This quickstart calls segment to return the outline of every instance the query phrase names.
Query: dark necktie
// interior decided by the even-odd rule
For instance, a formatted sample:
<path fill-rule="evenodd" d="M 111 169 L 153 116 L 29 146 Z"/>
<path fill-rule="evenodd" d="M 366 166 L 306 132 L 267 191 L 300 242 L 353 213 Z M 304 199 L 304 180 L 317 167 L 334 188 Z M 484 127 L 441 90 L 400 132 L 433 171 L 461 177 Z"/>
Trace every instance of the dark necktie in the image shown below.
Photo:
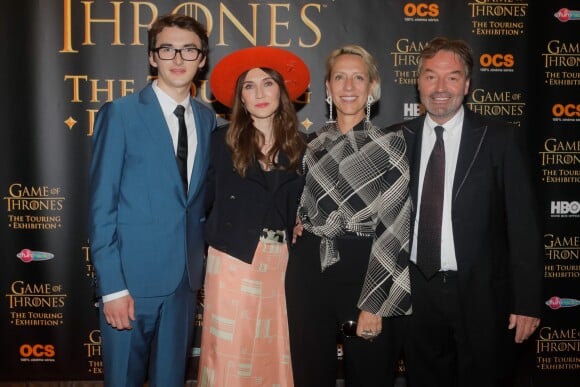
<path fill-rule="evenodd" d="M 178 117 L 179 128 L 178 137 L 177 152 L 176 157 L 179 170 L 184 187 L 185 192 L 187 193 L 188 184 L 187 173 L 187 158 L 188 150 L 187 129 L 185 123 L 184 115 L 185 109 L 182 105 L 177 105 L 173 113 Z"/>
<path fill-rule="evenodd" d="M 423 182 L 419 219 L 417 247 L 417 265 L 428 280 L 439 271 L 441 262 L 441 234 L 444 190 L 445 166 L 445 153 L 443 137 L 444 128 L 440 126 L 435 126 L 436 137 L 436 141 L 428 162 Z"/>

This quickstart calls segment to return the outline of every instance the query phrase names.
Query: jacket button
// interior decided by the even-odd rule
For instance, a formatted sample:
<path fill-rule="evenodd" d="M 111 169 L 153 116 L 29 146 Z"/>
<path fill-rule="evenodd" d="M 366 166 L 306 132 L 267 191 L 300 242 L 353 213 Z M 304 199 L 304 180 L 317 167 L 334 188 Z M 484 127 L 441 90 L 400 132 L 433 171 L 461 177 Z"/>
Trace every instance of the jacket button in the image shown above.
<path fill-rule="evenodd" d="M 235 200 L 236 198 L 236 196 L 234 195 L 230 195 L 229 198 L 231 200 Z"/>

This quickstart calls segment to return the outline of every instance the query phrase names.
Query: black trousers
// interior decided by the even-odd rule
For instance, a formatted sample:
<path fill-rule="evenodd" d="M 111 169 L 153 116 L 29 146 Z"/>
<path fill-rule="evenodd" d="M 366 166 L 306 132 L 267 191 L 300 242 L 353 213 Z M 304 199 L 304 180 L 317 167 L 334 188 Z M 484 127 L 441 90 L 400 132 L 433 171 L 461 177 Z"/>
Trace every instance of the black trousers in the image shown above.
<path fill-rule="evenodd" d="M 513 386 L 513 374 L 502 374 L 489 363 L 484 364 L 477 357 L 468 338 L 467 328 L 463 314 L 459 295 L 458 276 L 457 272 L 440 272 L 427 281 L 416 265 L 411 264 L 410 269 L 413 307 L 413 313 L 409 319 L 407 340 L 405 346 L 408 386 L 413 387 L 502 387 Z M 506 330 L 508 322 L 506 318 Z"/>
<path fill-rule="evenodd" d="M 320 238 L 305 231 L 291 250 L 286 277 L 286 292 L 294 382 L 296 387 L 335 387 L 338 372 L 337 349 L 337 342 L 340 338 L 339 327 L 341 323 L 349 320 L 357 321 L 360 310 L 357 305 L 367 267 L 372 240 L 368 238 L 344 238 L 339 240 L 338 244 L 341 260 L 321 273 L 319 252 Z M 396 365 L 401 351 L 404 334 L 393 326 L 403 326 L 405 317 L 399 318 L 383 318 L 382 332 L 373 342 L 357 337 L 343 337 L 343 373 L 347 387 L 386 386 L 393 387 Z"/>

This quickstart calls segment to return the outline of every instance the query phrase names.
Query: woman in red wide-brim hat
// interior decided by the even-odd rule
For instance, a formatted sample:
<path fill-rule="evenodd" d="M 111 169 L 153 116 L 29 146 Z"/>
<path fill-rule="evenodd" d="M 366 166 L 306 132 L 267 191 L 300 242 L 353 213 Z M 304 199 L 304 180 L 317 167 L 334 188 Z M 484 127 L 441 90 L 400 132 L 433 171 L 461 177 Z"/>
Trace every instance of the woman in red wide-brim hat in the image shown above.
<path fill-rule="evenodd" d="M 207 185 L 207 204 L 209 211 L 206 228 L 208 251 L 205 285 L 205 296 L 198 386 L 293 386 L 284 282 L 289 253 L 288 247 L 296 217 L 297 205 L 304 182 L 303 176 L 298 172 L 305 143 L 300 133 L 294 103 L 309 85 L 309 70 L 300 58 L 285 50 L 269 47 L 253 47 L 234 52 L 220 61 L 211 73 L 210 86 L 217 101 L 232 109 L 231 122 L 213 133 L 211 155 Z"/>

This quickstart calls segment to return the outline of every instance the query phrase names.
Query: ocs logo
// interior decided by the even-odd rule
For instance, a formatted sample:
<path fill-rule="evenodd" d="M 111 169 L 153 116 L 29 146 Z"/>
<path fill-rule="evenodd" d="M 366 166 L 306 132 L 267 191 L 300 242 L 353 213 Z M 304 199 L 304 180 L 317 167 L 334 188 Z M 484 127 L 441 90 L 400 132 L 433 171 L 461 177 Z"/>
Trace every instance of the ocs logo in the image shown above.
<path fill-rule="evenodd" d="M 19 349 L 20 356 L 24 358 L 53 358 L 55 355 L 55 350 L 54 345 L 48 344 L 22 344 Z"/>
<path fill-rule="evenodd" d="M 439 8 L 438 4 L 434 3 L 427 4 L 425 3 L 413 4 L 415 3 L 408 3 L 404 5 L 403 12 L 406 17 L 439 17 Z"/>
<path fill-rule="evenodd" d="M 554 117 L 580 117 L 580 104 L 575 105 L 573 104 L 555 104 L 552 108 L 552 113 Z"/>
<path fill-rule="evenodd" d="M 551 201 L 551 214 L 555 214 L 564 215 L 572 214 L 574 215 L 580 213 L 580 202 L 576 201 Z"/>
<path fill-rule="evenodd" d="M 481 66 L 487 68 L 491 67 L 500 68 L 512 68 L 515 63 L 514 56 L 511 54 L 492 54 L 486 53 L 481 55 L 479 61 Z"/>

